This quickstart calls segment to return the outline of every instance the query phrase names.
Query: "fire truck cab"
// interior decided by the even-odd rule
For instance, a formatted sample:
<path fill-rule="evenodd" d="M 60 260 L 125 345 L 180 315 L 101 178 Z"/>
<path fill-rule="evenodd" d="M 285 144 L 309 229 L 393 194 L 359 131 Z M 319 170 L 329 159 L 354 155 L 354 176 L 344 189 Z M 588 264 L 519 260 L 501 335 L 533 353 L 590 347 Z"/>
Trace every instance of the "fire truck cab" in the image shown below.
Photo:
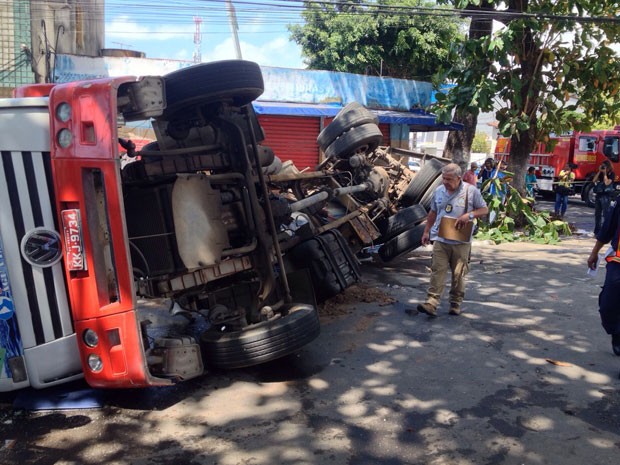
<path fill-rule="evenodd" d="M 93 387 L 120 388 L 167 385 L 199 376 L 212 368 L 233 369 L 274 361 L 286 363 L 284 356 L 296 352 L 314 340 L 320 331 L 316 302 L 334 296 L 361 278 L 356 252 L 379 242 L 381 260 L 388 261 L 419 246 L 427 212 L 424 206 L 446 160 L 429 159 L 416 175 L 380 145 L 382 137 L 375 115 L 355 101 L 347 104 L 316 139 L 326 156 L 314 170 L 301 172 L 289 162 L 283 162 L 263 143 L 265 138 L 251 104 L 263 91 L 262 73 L 257 63 L 233 60 L 195 65 L 161 76 L 107 78 L 60 84 L 29 85 L 16 90 L 14 98 L 0 100 L 0 355 L 0 391 L 55 385 L 83 377 Z M 155 140 L 137 149 L 137 143 L 119 137 L 119 128 L 152 127 Z"/>
<path fill-rule="evenodd" d="M 0 284 L 0 392 L 31 386 L 39 389 L 81 378 L 94 387 L 135 387 L 170 384 L 204 374 L 206 367 L 238 368 L 276 359 L 300 349 L 318 336 L 320 327 L 316 307 L 306 291 L 303 303 L 294 302 L 280 246 L 282 226 L 291 216 L 274 211 L 284 200 L 271 198 L 261 170 L 273 161 L 273 153 L 259 146 L 260 130 L 249 104 L 264 90 L 260 68 L 255 63 L 236 60 L 193 67 L 165 76 L 108 78 L 54 85 L 31 85 L 16 90 L 14 98 L 0 100 Z M 118 126 L 134 122 L 152 125 L 158 138 L 135 157 L 131 141 L 120 141 L 132 158 L 129 163 L 120 163 Z M 334 254 L 344 253 L 335 231 Z"/>
<path fill-rule="evenodd" d="M 581 195 L 584 201 L 593 207 L 592 179 L 604 160 L 609 160 L 612 164 L 616 173 L 620 173 L 620 126 L 610 130 L 599 130 L 588 132 L 575 132 L 571 134 L 551 137 L 551 143 L 538 143 L 530 155 L 529 166 L 534 166 L 536 170 L 538 187 L 541 192 L 551 192 L 560 171 L 569 163 L 573 163 L 578 167 L 574 169 L 575 177 L 575 192 Z M 510 138 L 499 137 L 494 156 L 498 160 L 502 160 L 504 164 L 509 162 L 510 144 Z"/>

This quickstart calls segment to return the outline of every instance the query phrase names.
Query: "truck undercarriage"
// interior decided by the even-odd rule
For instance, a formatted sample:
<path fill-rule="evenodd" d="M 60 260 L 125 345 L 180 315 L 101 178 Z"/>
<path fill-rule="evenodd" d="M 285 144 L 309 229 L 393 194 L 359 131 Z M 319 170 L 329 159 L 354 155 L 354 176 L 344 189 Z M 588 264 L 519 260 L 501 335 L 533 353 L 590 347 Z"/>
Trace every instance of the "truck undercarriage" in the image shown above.
<path fill-rule="evenodd" d="M 361 278 L 356 253 L 374 244 L 383 243 L 381 256 L 387 261 L 419 245 L 431 188 L 436 185 L 443 162 L 430 158 L 419 173 L 414 174 L 383 146 L 374 115 L 358 104 L 347 105 L 317 139 L 326 157 L 313 172 L 300 172 L 260 143 L 265 139 L 250 103 L 263 92 L 260 68 L 253 63 L 239 60 L 198 65 L 163 77 L 162 104 L 158 110 L 153 85 L 120 84 L 117 97 L 118 120 L 145 120 L 152 124 L 157 139 L 136 152 L 130 140 L 120 140 L 128 153 L 125 161 L 114 155 L 114 168 L 97 168 L 96 161 L 54 181 L 81 188 L 77 198 L 57 192 L 61 220 L 78 217 L 86 261 L 81 269 L 65 263 L 75 330 L 87 381 L 93 385 L 124 387 L 167 383 L 199 376 L 208 368 L 237 368 L 262 363 L 296 351 L 316 338 L 320 330 L 316 303 L 335 295 Z M 75 297 L 86 281 L 77 278 L 92 278 L 102 309 L 126 305 L 101 319 L 97 311 L 83 311 Z M 129 318 L 125 324 L 138 326 L 132 344 L 125 340 L 114 318 Z M 148 373 L 133 378 L 128 375 L 118 376 L 131 358 Z M 125 284 L 122 276 L 125 265 L 131 280 Z M 114 353 L 122 347 L 125 366 Z M 69 162 L 61 161 L 55 167 L 56 173 Z M 65 249 L 70 248 L 64 227 Z M 133 304 L 126 303 L 129 290 Z"/>

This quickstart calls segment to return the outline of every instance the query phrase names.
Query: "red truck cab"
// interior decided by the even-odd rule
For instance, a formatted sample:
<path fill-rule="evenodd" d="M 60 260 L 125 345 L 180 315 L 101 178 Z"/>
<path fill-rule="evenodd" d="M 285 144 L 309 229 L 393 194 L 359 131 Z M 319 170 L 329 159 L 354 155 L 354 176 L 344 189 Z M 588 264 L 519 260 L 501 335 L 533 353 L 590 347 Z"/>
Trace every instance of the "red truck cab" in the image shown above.
<path fill-rule="evenodd" d="M 575 172 L 575 192 L 581 195 L 584 201 L 593 207 L 592 179 L 604 160 L 609 160 L 612 164 L 616 173 L 620 173 L 620 160 L 619 156 L 620 138 L 620 126 L 610 130 L 598 130 L 587 132 L 575 132 L 571 134 L 551 137 L 551 143 L 537 143 L 529 158 L 529 166 L 535 166 L 538 186 L 540 192 L 552 192 L 560 171 L 569 163 L 576 165 Z M 502 161 L 505 167 L 510 161 L 510 138 L 500 137 L 497 142 L 494 159 Z"/>

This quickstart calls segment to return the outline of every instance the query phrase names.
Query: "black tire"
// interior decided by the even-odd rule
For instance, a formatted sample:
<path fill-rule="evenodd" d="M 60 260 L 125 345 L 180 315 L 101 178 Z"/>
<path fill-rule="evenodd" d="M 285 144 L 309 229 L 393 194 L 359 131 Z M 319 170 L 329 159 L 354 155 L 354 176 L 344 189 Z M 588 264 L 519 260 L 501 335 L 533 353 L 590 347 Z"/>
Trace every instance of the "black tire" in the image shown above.
<path fill-rule="evenodd" d="M 590 182 L 584 186 L 582 195 L 582 199 L 588 207 L 593 208 L 595 207 L 595 195 L 593 190 L 594 184 Z"/>
<path fill-rule="evenodd" d="M 305 304 L 293 304 L 287 315 L 275 320 L 253 325 L 242 331 L 230 332 L 224 332 L 213 330 L 204 331 L 201 336 L 201 344 L 205 361 L 208 366 L 223 369 L 234 369 L 252 366 L 274 360 L 297 351 L 319 336 L 320 328 L 318 313 L 314 306 Z"/>
<path fill-rule="evenodd" d="M 370 123 L 355 127 L 343 134 L 330 144 L 325 151 L 326 158 L 347 158 L 357 152 L 362 151 L 366 154 L 374 151 L 383 140 L 383 136 L 377 125 L 373 123 Z"/>
<path fill-rule="evenodd" d="M 317 138 L 317 143 L 323 152 L 341 135 L 351 129 L 358 126 L 369 123 L 378 124 L 378 117 L 360 104 L 356 102 L 352 102 L 345 106 L 336 116 L 333 121 L 322 130 Z"/>
<path fill-rule="evenodd" d="M 237 60 L 227 60 L 195 65 L 165 75 L 167 108 L 164 113 L 164 117 L 169 117 L 184 107 L 209 103 L 222 100 L 232 101 L 233 105 L 242 106 L 248 104 L 262 94 L 264 90 L 264 84 L 262 75 L 259 65 L 251 61 Z"/>
<path fill-rule="evenodd" d="M 361 273 L 358 263 L 348 243 L 338 230 L 334 229 L 326 232 L 300 243 L 287 252 L 286 256 L 293 269 L 307 269 L 311 280 L 316 301 L 320 303 L 340 293 L 359 280 Z"/>
<path fill-rule="evenodd" d="M 411 251 L 421 246 L 422 242 L 421 241 L 425 226 L 424 222 L 404 232 L 384 243 L 379 249 L 379 255 L 384 262 L 388 262 L 401 255 Z"/>
<path fill-rule="evenodd" d="M 423 206 L 418 204 L 400 210 L 388 218 L 377 222 L 377 226 L 381 234 L 380 241 L 386 241 L 398 235 L 423 221 L 427 216 L 427 211 Z"/>
<path fill-rule="evenodd" d="M 420 200 L 419 206 L 420 204 L 427 212 L 430 211 L 433 195 L 435 191 L 442 183 L 442 178 L 440 175 L 430 186 L 424 194 Z"/>
<path fill-rule="evenodd" d="M 402 206 L 408 206 L 420 203 L 421 199 L 431 185 L 441 173 L 444 163 L 435 158 L 431 158 L 426 160 L 420 171 L 416 174 L 402 195 L 399 200 Z"/>

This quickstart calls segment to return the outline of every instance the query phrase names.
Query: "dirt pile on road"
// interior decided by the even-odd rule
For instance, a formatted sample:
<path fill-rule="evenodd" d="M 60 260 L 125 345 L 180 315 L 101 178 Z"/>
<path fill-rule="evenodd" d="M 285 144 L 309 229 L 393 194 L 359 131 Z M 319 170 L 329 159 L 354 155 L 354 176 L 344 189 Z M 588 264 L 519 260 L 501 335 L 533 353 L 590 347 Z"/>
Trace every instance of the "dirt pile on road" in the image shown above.
<path fill-rule="evenodd" d="M 351 313 L 353 310 L 353 304 L 360 302 L 367 303 L 375 303 L 382 307 L 397 302 L 395 299 L 376 287 L 360 283 L 351 286 L 342 293 L 328 300 L 319 306 L 319 313 L 323 316 L 337 316 Z"/>

